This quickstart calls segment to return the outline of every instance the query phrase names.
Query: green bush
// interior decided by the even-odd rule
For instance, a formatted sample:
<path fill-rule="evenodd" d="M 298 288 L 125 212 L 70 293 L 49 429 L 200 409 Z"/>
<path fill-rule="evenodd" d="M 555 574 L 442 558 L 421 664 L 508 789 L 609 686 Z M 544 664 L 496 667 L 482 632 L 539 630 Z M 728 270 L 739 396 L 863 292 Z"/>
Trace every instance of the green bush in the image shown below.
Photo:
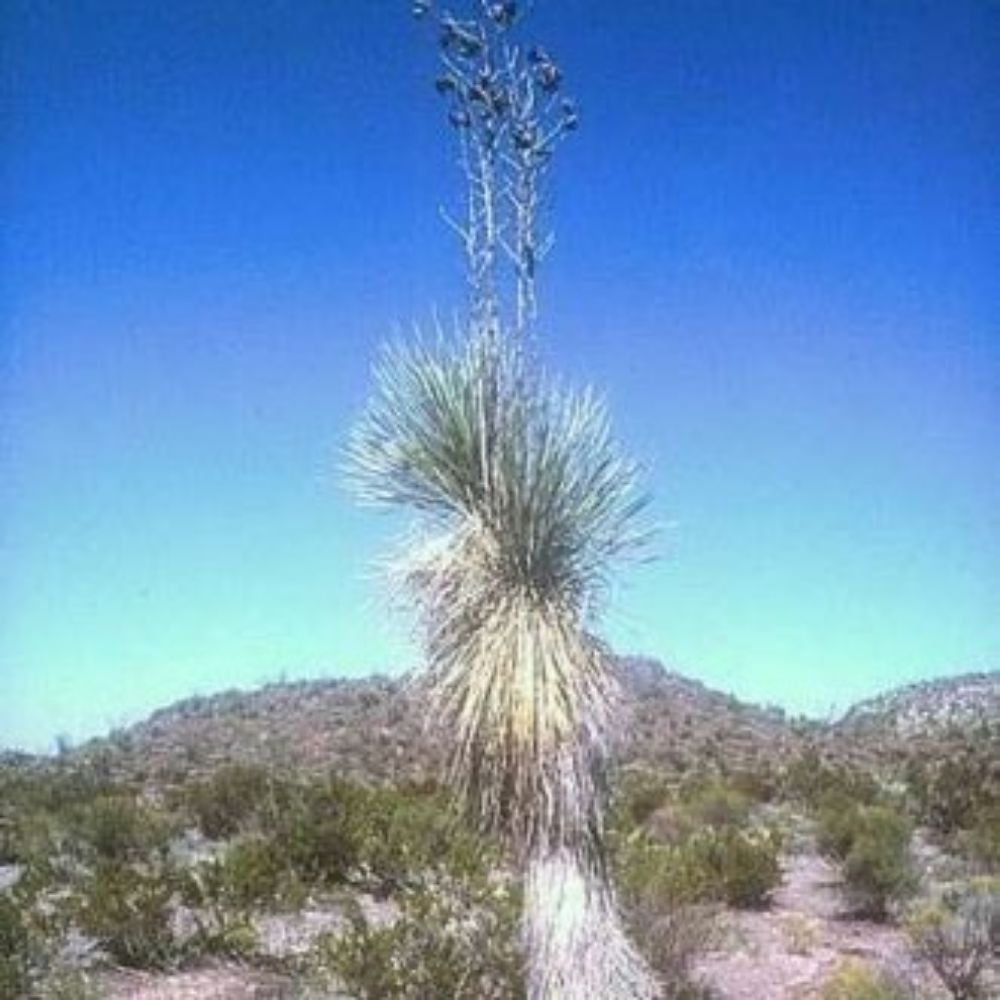
<path fill-rule="evenodd" d="M 272 841 L 254 839 L 236 843 L 225 855 L 220 864 L 223 897 L 235 909 L 246 912 L 259 907 L 265 907 L 276 902 L 288 884 L 289 872 L 279 845 Z"/>
<path fill-rule="evenodd" d="M 102 862 L 84 879 L 79 891 L 76 916 L 81 930 L 95 939 L 121 965 L 139 968 L 167 968 L 178 958 L 178 951 L 171 927 L 171 904 L 176 888 L 175 879 L 169 869 L 146 871 Z"/>
<path fill-rule="evenodd" d="M 912 757 L 906 766 L 906 780 L 919 819 L 942 834 L 949 835 L 974 829 L 989 818 L 1000 816 L 1000 726 L 986 726 L 979 729 L 952 733 L 947 751 L 930 757 L 925 755 Z"/>
<path fill-rule="evenodd" d="M 656 811 L 666 804 L 671 797 L 671 788 L 660 775 L 648 771 L 632 770 L 623 774 L 616 790 L 611 815 L 611 825 L 623 830 L 628 831 L 643 825 Z"/>
<path fill-rule="evenodd" d="M 133 796 L 103 794 L 91 801 L 74 809 L 72 850 L 86 859 L 108 862 L 124 862 L 138 860 L 151 853 L 165 851 L 170 837 L 170 827 L 164 818 L 149 808 L 136 802 Z"/>
<path fill-rule="evenodd" d="M 862 770 L 828 762 L 814 749 L 806 751 L 792 761 L 785 770 L 782 781 L 784 796 L 815 810 L 824 798 L 834 793 L 842 795 L 859 804 L 872 804 L 879 796 L 879 786 L 872 775 Z"/>
<path fill-rule="evenodd" d="M 686 845 L 664 845 L 646 837 L 634 837 L 618 844 L 613 856 L 615 883 L 626 907 L 640 906 L 650 907 L 666 912 L 680 907 L 714 901 L 717 897 L 708 874 L 699 857 Z"/>
<path fill-rule="evenodd" d="M 699 835 L 692 839 L 690 846 L 699 865 L 706 874 L 706 883 L 718 897 L 729 905 L 739 908 L 761 908 L 768 904 L 771 892 L 781 881 L 778 839 L 771 831 L 759 830 L 746 831 L 728 828 Z"/>
<path fill-rule="evenodd" d="M 329 888 L 351 881 L 383 897 L 416 884 L 427 869 L 442 870 L 456 877 L 484 873 L 495 855 L 490 846 L 459 823 L 443 794 L 419 790 L 369 789 L 335 777 L 290 789 L 283 808 L 263 823 L 264 834 L 276 844 L 301 883 Z"/>
<path fill-rule="evenodd" d="M 857 911 L 874 919 L 885 919 L 891 903 L 900 901 L 910 895 L 915 887 L 915 878 L 910 861 L 909 850 L 911 830 L 907 819 L 899 813 L 886 807 L 870 806 L 859 809 L 855 814 L 855 822 L 849 848 L 843 863 L 843 872 L 848 892 Z"/>
<path fill-rule="evenodd" d="M 426 1000 L 446 997 L 450 1000 L 519 1000 L 524 996 L 523 961 L 518 945 L 519 905 L 515 894 L 505 887 L 493 885 L 482 879 L 465 882 L 443 879 L 432 886 L 405 892 L 400 897 L 401 915 L 390 925 L 375 926 L 358 910 L 351 915 L 351 927 L 345 934 L 325 937 L 318 949 L 319 967 L 335 976 L 357 1000 Z"/>
<path fill-rule="evenodd" d="M 705 947 L 712 928 L 712 911 L 702 901 L 710 895 L 703 871 L 693 862 L 690 853 L 676 847 L 666 847 L 650 838 L 634 838 L 619 847 L 616 857 L 616 880 L 620 900 L 631 937 L 662 980 L 665 1000 L 693 1000 L 703 994 L 692 978 L 693 964 L 698 952 Z"/>
<path fill-rule="evenodd" d="M 0 894 L 0 997 L 15 997 L 24 995 L 27 989 L 29 970 L 29 935 L 19 908 L 7 896 Z"/>
<path fill-rule="evenodd" d="M 850 850 L 859 827 L 859 817 L 860 805 L 845 792 L 838 790 L 833 790 L 824 794 L 817 803 L 816 818 L 816 836 L 818 849 L 824 854 L 839 862 L 843 862 Z"/>
<path fill-rule="evenodd" d="M 491 846 L 460 823 L 443 795 L 405 795 L 385 789 L 370 793 L 357 819 L 359 863 L 371 889 L 378 894 L 384 895 L 414 884 L 414 878 L 429 870 L 441 871 L 458 880 L 486 876 L 497 854 Z"/>
<path fill-rule="evenodd" d="M 0 865 L 6 865 L 18 863 L 22 859 L 18 835 L 17 823 L 13 817 L 0 815 Z"/>
<path fill-rule="evenodd" d="M 365 808 L 366 792 L 359 787 L 335 779 L 325 782 L 317 782 L 290 790 L 285 807 L 267 818 L 264 832 L 282 851 L 291 869 L 304 884 L 332 887 L 346 882 L 361 862 L 361 816 Z"/>
<path fill-rule="evenodd" d="M 235 865 L 215 860 L 202 863 L 181 873 L 178 879 L 179 895 L 194 925 L 194 933 L 183 943 L 186 954 L 213 954 L 240 957 L 252 951 L 258 942 L 251 918 L 251 911 L 260 903 L 272 898 L 267 875 L 262 883 L 254 861 L 246 864 L 241 853 Z"/>
<path fill-rule="evenodd" d="M 823 985 L 821 994 L 822 1000 L 908 1000 L 908 994 L 902 985 L 894 981 L 890 975 L 862 962 L 852 959 L 844 962 L 833 971 Z"/>
<path fill-rule="evenodd" d="M 755 802 L 770 802 L 776 797 L 779 791 L 779 781 L 771 764 L 766 760 L 761 760 L 752 769 L 748 768 L 738 770 L 731 773 L 727 779 L 730 786 L 749 800 Z"/>
<path fill-rule="evenodd" d="M 898 810 L 882 805 L 860 805 L 838 790 L 824 796 L 818 812 L 817 841 L 821 851 L 841 863 L 846 886 L 853 905 L 860 914 L 879 920 L 886 919 L 891 904 L 905 899 L 915 888 L 916 880 L 910 858 L 911 825 L 908 819 Z"/>
<path fill-rule="evenodd" d="M 909 917 L 907 927 L 914 949 L 935 971 L 955 1000 L 986 1000 L 987 995 L 984 974 L 994 954 L 1000 953 L 1000 881 L 978 880 L 951 894 L 939 904 L 924 905 Z"/>
<path fill-rule="evenodd" d="M 740 830 L 729 828 L 720 830 L 708 829 L 695 834 L 681 844 L 667 845 L 657 843 L 648 837 L 633 837 L 618 846 L 615 862 L 618 883 L 627 898 L 639 899 L 652 896 L 671 906 L 710 903 L 722 903 L 741 908 L 758 908 L 766 905 L 773 889 L 780 883 L 779 844 L 776 835 L 766 830 Z"/>
<path fill-rule="evenodd" d="M 699 826 L 709 826 L 715 828 L 743 828 L 750 820 L 751 801 L 745 794 L 735 789 L 732 785 L 719 781 L 714 781 L 685 791 L 682 798 L 695 824 Z"/>
<path fill-rule="evenodd" d="M 60 850 L 64 842 L 72 843 L 75 839 L 80 811 L 97 797 L 116 793 L 117 789 L 87 768 L 63 765 L 49 770 L 30 770 L 15 768 L 0 768 L 0 863 L 27 863 L 33 859 L 50 855 Z"/>
<path fill-rule="evenodd" d="M 265 768 L 235 763 L 219 769 L 209 778 L 189 786 L 185 791 L 185 804 L 200 831 L 209 839 L 226 839 L 241 831 L 255 815 L 267 807 L 273 783 L 270 773 Z"/>
<path fill-rule="evenodd" d="M 983 805 L 970 816 L 971 822 L 969 830 L 962 833 L 956 840 L 957 845 L 961 851 L 988 872 L 1000 872 L 1000 803 Z"/>
<path fill-rule="evenodd" d="M 278 845 L 272 841 L 256 838 L 234 844 L 221 859 L 204 861 L 184 871 L 179 880 L 182 901 L 191 908 L 213 913 L 221 919 L 214 919 L 215 924 L 222 924 L 224 915 L 232 914 L 247 923 L 253 911 L 268 908 L 293 894 L 293 876 Z"/>

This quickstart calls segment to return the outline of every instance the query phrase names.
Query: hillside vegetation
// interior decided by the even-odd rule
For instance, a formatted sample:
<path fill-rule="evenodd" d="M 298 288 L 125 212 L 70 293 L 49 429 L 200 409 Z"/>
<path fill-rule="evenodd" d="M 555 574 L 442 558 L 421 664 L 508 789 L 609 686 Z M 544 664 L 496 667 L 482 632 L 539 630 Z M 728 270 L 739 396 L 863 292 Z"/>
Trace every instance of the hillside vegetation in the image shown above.
<path fill-rule="evenodd" d="M 7 753 L 0 762 L 0 997 L 338 996 L 360 998 L 515 998 L 523 995 L 518 916 L 520 885 L 501 849 L 455 814 L 437 782 L 438 742 L 421 722 L 419 689 L 384 679 L 283 684 L 180 702 L 136 726 L 48 759 Z M 622 660 L 617 666 L 626 682 L 624 740 L 612 788 L 609 857 L 631 933 L 664 982 L 664 997 L 983 998 L 996 995 L 1000 918 L 1000 723 L 995 708 L 997 674 L 935 682 L 869 702 L 833 725 L 786 718 L 780 711 L 749 706 L 645 660 Z M 959 728 L 952 724 L 975 689 L 976 723 Z"/>

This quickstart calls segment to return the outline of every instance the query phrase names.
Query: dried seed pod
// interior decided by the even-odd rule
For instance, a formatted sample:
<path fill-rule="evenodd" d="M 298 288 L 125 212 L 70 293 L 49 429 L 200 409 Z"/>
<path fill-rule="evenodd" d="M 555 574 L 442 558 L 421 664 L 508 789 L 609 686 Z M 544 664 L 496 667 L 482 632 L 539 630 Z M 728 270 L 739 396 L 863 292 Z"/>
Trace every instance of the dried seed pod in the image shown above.
<path fill-rule="evenodd" d="M 508 28 L 512 26 L 517 17 L 518 10 L 517 5 L 513 0 L 506 0 L 506 2 L 493 3 L 489 5 L 487 12 L 490 19 L 503 28 Z"/>

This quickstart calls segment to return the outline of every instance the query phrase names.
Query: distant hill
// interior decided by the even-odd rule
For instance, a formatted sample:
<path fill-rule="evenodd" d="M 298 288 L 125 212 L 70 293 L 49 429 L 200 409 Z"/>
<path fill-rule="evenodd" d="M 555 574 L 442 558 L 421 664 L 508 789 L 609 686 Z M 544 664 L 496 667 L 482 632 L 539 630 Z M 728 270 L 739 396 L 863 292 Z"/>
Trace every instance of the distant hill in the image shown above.
<path fill-rule="evenodd" d="M 905 740 L 917 738 L 927 739 L 945 736 L 954 729 L 967 730 L 1000 721 L 1000 670 L 942 678 L 911 684 L 858 703 L 849 710 L 837 724 L 840 731 L 857 735 L 873 735 L 877 733 Z"/>
<path fill-rule="evenodd" d="M 167 780 L 210 771 L 224 763 L 235 761 L 264 764 L 284 771 L 313 772 L 332 769 L 364 781 L 422 781 L 439 775 L 443 758 L 439 736 L 430 726 L 417 688 L 399 679 L 373 677 L 362 679 L 330 679 L 275 683 L 251 691 L 232 690 L 205 697 L 191 697 L 154 712 L 147 720 L 79 746 L 72 755 L 92 758 L 122 777 Z M 753 768 L 795 752 L 818 723 L 788 720 L 780 709 L 760 708 L 711 689 L 648 658 L 622 658 L 616 661 L 624 693 L 617 757 L 622 764 L 639 763 L 681 773 L 693 767 Z"/>
<path fill-rule="evenodd" d="M 74 757 L 91 759 L 117 776 L 160 782 L 209 772 L 224 763 L 242 761 L 300 773 L 333 770 L 358 780 L 380 782 L 424 781 L 439 775 L 443 757 L 440 736 L 429 727 L 418 689 L 397 678 L 374 677 L 363 679 L 329 679 L 270 684 L 257 689 L 190 698 L 161 709 L 142 722 L 72 750 Z M 983 721 L 1000 724 L 1000 673 L 972 674 L 911 685 L 860 703 L 834 724 L 789 717 L 781 710 L 749 704 L 667 668 L 654 658 L 624 657 L 616 661 L 624 692 L 617 758 L 621 764 L 650 766 L 679 776 L 692 770 L 769 770 L 786 762 L 807 747 L 817 747 L 826 758 L 876 763 L 899 759 L 915 746 L 928 747 L 952 725 Z"/>

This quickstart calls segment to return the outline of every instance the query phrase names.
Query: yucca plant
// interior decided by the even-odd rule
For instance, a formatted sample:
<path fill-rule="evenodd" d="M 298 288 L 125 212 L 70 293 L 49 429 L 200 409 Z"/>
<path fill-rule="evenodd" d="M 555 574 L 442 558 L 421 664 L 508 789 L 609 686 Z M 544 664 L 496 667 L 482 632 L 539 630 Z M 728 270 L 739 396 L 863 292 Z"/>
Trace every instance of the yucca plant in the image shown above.
<path fill-rule="evenodd" d="M 393 564 L 393 576 L 417 612 L 426 658 L 422 680 L 432 716 L 449 738 L 449 781 L 475 822 L 505 840 L 526 873 L 524 931 L 529 996 L 535 1000 L 653 997 L 654 979 L 623 933 L 604 858 L 603 820 L 608 743 L 618 692 L 608 650 L 593 630 L 615 563 L 640 551 L 644 541 L 637 467 L 618 450 L 602 402 L 592 392 L 567 390 L 544 371 L 525 333 L 534 308 L 534 271 L 517 252 L 535 246 L 538 164 L 515 155 L 525 134 L 546 136 L 545 163 L 565 124 L 545 129 L 546 101 L 553 98 L 554 64 L 535 49 L 522 56 L 506 35 L 517 21 L 517 4 L 482 4 L 480 16 L 461 21 L 446 11 L 438 14 L 453 120 L 461 134 L 471 206 L 466 234 L 473 301 L 466 329 L 386 350 L 377 368 L 377 392 L 349 442 L 349 466 L 355 488 L 364 501 L 416 512 L 420 535 Z M 510 249 L 514 273 L 510 324 L 506 324 L 496 245 Z M 485 111 L 472 86 L 492 95 Z M 517 234 L 512 250 L 503 234 Z"/>

